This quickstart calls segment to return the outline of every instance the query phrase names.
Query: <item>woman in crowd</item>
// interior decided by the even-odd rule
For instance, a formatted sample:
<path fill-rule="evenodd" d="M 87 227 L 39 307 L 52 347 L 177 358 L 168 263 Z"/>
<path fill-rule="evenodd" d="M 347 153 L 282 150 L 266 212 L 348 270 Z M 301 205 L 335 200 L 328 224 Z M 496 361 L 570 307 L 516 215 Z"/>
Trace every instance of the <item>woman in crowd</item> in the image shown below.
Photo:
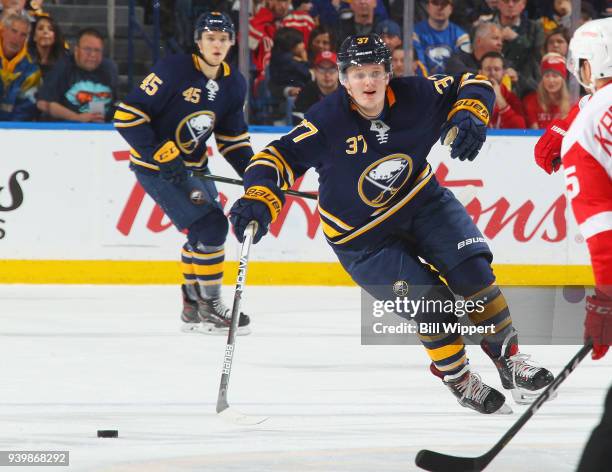
<path fill-rule="evenodd" d="M 559 28 L 552 30 L 546 37 L 544 44 L 544 54 L 553 53 L 557 53 L 564 57 L 567 56 L 570 37 L 569 31 L 563 27 L 559 27 Z"/>
<path fill-rule="evenodd" d="M 556 53 L 549 53 L 542 58 L 541 65 L 541 69 L 542 77 L 538 85 L 537 90 L 527 95 L 523 100 L 523 105 L 526 117 L 527 125 L 530 128 L 539 129 L 546 128 L 552 120 L 565 118 L 571 106 L 568 88 L 566 83 L 567 75 L 567 71 L 564 57 Z"/>
<path fill-rule="evenodd" d="M 322 25 L 315 28 L 311 33 L 308 41 L 307 50 L 309 62 L 314 64 L 314 60 L 322 51 L 330 51 L 334 52 L 336 42 L 331 30 L 325 26 Z"/>
<path fill-rule="evenodd" d="M 56 62 L 67 54 L 65 42 L 63 35 L 56 22 L 49 16 L 41 16 L 37 17 L 31 30 L 28 46 L 29 52 L 31 56 L 40 67 L 43 80 L 47 73 Z"/>

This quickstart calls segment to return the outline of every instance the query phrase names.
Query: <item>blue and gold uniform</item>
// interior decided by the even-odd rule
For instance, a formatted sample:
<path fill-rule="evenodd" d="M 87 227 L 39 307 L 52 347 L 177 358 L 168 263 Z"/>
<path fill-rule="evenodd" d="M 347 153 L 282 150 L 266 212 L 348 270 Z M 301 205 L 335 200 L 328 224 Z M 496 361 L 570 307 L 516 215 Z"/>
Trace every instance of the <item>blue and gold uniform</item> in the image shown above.
<path fill-rule="evenodd" d="M 159 167 L 152 156 L 160 143 L 171 139 L 176 145 L 187 167 L 194 170 L 204 170 L 207 164 L 207 140 L 214 133 L 219 150 L 238 173 L 242 174 L 250 158 L 253 154 L 243 112 L 246 93 L 246 80 L 223 61 L 220 77 L 209 80 L 201 71 L 197 55 L 173 55 L 159 62 L 141 84 L 134 89 L 118 107 L 114 117 L 115 127 L 132 147 L 130 160 L 134 169 L 158 171 Z"/>
<path fill-rule="evenodd" d="M 440 136 L 441 127 L 459 110 L 468 110 L 476 117 L 486 123 L 494 102 L 494 92 L 486 78 L 467 73 L 461 76 L 408 77 L 392 79 L 387 87 L 384 110 L 377 119 L 365 119 L 358 110 L 343 86 L 310 109 L 302 122 L 281 139 L 274 141 L 253 157 L 245 173 L 245 198 L 265 202 L 274 218 L 283 208 L 279 190 L 286 189 L 309 168 L 314 168 L 319 176 L 319 212 L 325 236 L 346 270 L 358 284 L 379 298 L 394 298 L 391 288 L 395 281 L 404 280 L 411 286 L 420 286 L 422 296 L 449 299 L 453 296 L 440 279 L 440 273 L 454 292 L 483 301 L 485 308 L 474 321 L 479 325 L 495 326 L 500 345 L 511 326 L 511 319 L 504 297 L 495 285 L 490 265 L 492 255 L 484 238 L 465 210 L 450 191 L 439 185 L 426 157 Z M 460 334 L 420 336 L 437 371 L 443 375 L 459 372 L 468 363 Z M 438 313 L 435 322 L 456 322 L 455 315 Z"/>
<path fill-rule="evenodd" d="M 203 73 L 203 58 L 197 55 L 174 55 L 162 59 L 118 107 L 114 117 L 114 126 L 131 146 L 131 167 L 142 186 L 180 230 L 188 229 L 188 241 L 182 249 L 182 270 L 185 282 L 183 292 L 186 309 L 198 299 L 198 292 L 211 299 L 218 298 L 223 275 L 224 245 L 229 225 L 219 203 L 217 189 L 212 181 L 189 177 L 175 180 L 164 178 L 162 165 L 178 160 L 182 177 L 185 170 L 208 172 L 207 140 L 213 133 L 220 151 L 241 177 L 253 153 L 243 113 L 247 87 L 245 79 L 225 62 L 221 62 L 216 77 L 210 78 Z M 194 190 L 200 190 L 206 197 L 205 202 L 192 202 L 189 194 Z M 185 315 L 183 321 L 197 321 L 196 317 Z M 226 21 L 220 14 L 208 13 L 216 16 Z"/>

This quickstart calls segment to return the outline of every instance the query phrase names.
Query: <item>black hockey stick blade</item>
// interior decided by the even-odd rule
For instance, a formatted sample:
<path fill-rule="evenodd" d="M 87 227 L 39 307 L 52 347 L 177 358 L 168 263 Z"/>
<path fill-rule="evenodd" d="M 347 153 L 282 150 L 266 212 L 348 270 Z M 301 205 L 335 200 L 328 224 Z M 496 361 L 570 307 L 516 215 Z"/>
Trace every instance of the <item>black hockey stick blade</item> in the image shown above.
<path fill-rule="evenodd" d="M 422 450 L 418 452 L 415 461 L 417 466 L 425 470 L 433 472 L 443 471 L 464 472 L 474 472 L 483 470 L 492 458 L 487 460 L 486 455 L 475 458 L 465 457 L 460 457 L 448 455 L 429 450 Z"/>
<path fill-rule="evenodd" d="M 491 449 L 481 456 L 475 457 L 461 457 L 444 454 L 429 450 L 420 450 L 414 461 L 418 467 L 431 472 L 479 472 L 485 469 L 488 465 L 544 403 L 552 396 L 560 385 L 578 365 L 582 360 L 593 348 L 590 339 L 572 358 L 554 380 L 538 397 Z"/>

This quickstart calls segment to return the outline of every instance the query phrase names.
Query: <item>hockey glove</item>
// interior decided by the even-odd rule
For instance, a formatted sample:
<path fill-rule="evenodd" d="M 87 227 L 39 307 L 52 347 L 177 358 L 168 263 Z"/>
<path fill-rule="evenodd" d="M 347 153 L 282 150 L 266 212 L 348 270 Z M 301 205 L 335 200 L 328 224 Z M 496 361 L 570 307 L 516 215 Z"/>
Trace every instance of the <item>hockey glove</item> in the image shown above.
<path fill-rule="evenodd" d="M 534 149 L 535 162 L 545 171 L 549 174 L 557 171 L 561 164 L 561 146 L 564 135 L 565 137 L 567 125 L 564 120 L 553 120 L 538 141 Z"/>
<path fill-rule="evenodd" d="M 173 141 L 169 140 L 162 143 L 153 153 L 153 158 L 159 167 L 161 178 L 173 184 L 181 184 L 187 179 L 188 175 L 187 170 L 185 166 L 180 152 Z"/>
<path fill-rule="evenodd" d="M 592 359 L 596 360 L 601 359 L 607 352 L 612 342 L 612 300 L 596 290 L 596 295 L 591 297 L 587 297 L 586 302 L 585 339 L 591 339 L 593 343 Z"/>
<path fill-rule="evenodd" d="M 254 186 L 247 189 L 243 197 L 234 203 L 230 211 L 229 218 L 233 226 L 235 235 L 241 243 L 244 239 L 244 233 L 248 224 L 252 221 L 258 222 L 258 228 L 252 242 L 256 244 L 268 231 L 269 224 L 274 221 L 280 212 L 285 199 L 281 192 L 276 193 L 266 187 L 260 186 Z"/>
<path fill-rule="evenodd" d="M 485 123 L 471 112 L 467 110 L 459 110 L 442 126 L 441 133 L 441 144 L 450 144 L 451 148 L 451 158 L 457 158 L 462 161 L 467 160 L 471 161 L 475 159 L 486 138 L 486 132 L 487 128 Z M 452 134 L 456 132 L 456 137 L 452 139 Z"/>

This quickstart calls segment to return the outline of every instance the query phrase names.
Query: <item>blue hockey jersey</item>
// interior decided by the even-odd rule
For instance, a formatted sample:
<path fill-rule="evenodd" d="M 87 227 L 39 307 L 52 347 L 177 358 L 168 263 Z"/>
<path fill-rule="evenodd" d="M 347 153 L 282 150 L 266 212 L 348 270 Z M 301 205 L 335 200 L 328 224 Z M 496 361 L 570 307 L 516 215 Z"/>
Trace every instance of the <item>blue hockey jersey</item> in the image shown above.
<path fill-rule="evenodd" d="M 495 95 L 489 82 L 483 77 L 467 73 L 462 76 L 414 77 L 392 79 L 387 87 L 385 108 L 381 117 L 375 120 L 364 119 L 356 110 L 343 86 L 310 108 L 302 122 L 286 135 L 270 144 L 260 152 L 254 155 L 245 173 L 245 190 L 253 189 L 273 192 L 290 187 L 295 179 L 313 167 L 319 175 L 319 211 L 325 236 L 332 246 L 357 247 L 381 240 L 400 225 L 419 203 L 438 187 L 427 159 L 427 155 L 440 136 L 440 130 L 454 104 L 460 109 L 469 101 L 482 103 L 490 113 L 493 107 Z"/>
<path fill-rule="evenodd" d="M 207 140 L 214 132 L 218 149 L 241 176 L 253 153 L 243 111 L 246 93 L 246 81 L 240 73 L 231 69 L 226 63 L 222 63 L 220 76 L 209 80 L 202 72 L 196 55 L 181 54 L 167 57 L 159 61 L 142 83 L 135 87 L 118 107 L 114 117 L 114 126 L 132 147 L 130 161 L 138 169 L 160 170 L 153 158 L 153 153 L 160 144 L 169 139 L 174 141 L 180 151 L 186 166 L 193 170 L 202 170 L 207 164 Z"/>
<path fill-rule="evenodd" d="M 442 74 L 446 72 L 445 69 L 446 62 L 452 53 L 460 49 L 470 52 L 470 42 L 468 34 L 457 25 L 451 22 L 445 30 L 441 31 L 435 29 L 430 26 L 427 20 L 423 20 L 415 25 L 414 30 L 414 38 L 413 45 L 417 53 L 419 59 L 425 66 L 430 74 Z"/>

